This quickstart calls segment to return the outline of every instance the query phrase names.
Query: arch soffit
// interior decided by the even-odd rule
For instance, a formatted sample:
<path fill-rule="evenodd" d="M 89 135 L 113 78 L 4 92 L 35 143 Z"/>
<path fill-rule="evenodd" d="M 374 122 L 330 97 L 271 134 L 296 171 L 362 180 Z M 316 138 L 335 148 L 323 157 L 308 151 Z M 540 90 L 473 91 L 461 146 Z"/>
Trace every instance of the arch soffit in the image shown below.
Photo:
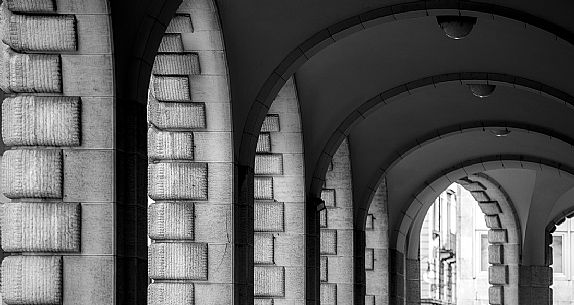
<path fill-rule="evenodd" d="M 418 1 L 382 7 L 348 18 L 318 32 L 292 50 L 279 64 L 263 84 L 250 108 L 241 136 L 238 160 L 241 164 L 253 166 L 254 160 L 254 153 L 257 142 L 258 133 L 269 107 L 283 85 L 295 72 L 298 68 L 324 48 L 352 34 L 383 23 L 404 19 L 448 14 L 450 12 L 456 15 L 485 15 L 490 17 L 499 16 L 536 27 L 574 46 L 574 33 L 549 21 L 521 11 L 516 9 L 494 4 L 455 0 L 456 1 L 438 1 L 434 2 L 424 1 Z M 337 140 L 328 142 L 337 149 Z M 351 115 L 358 115 L 354 111 Z M 334 133 L 340 133 L 339 129 Z M 321 185 L 321 181 L 316 181 Z"/>
<path fill-rule="evenodd" d="M 387 90 L 368 100 L 348 115 L 331 136 L 323 150 L 318 160 L 314 170 L 310 188 L 311 194 L 318 196 L 326 172 L 332 156 L 342 141 L 350 132 L 354 126 L 366 118 L 379 108 L 412 94 L 427 87 L 435 87 L 440 84 L 449 83 L 473 84 L 484 83 L 507 86 L 524 90 L 538 94 L 567 106 L 569 110 L 574 108 L 574 97 L 562 91 L 533 80 L 506 74 L 479 72 L 464 72 L 443 74 L 422 78 Z M 542 133 L 554 138 L 563 139 L 568 143 L 573 142 L 566 137 L 555 132 L 541 127 L 527 126 L 523 124 L 514 124 L 514 127 Z M 438 131 L 439 136 L 470 128 L 482 128 L 486 127 L 487 122 L 476 122 L 467 126 L 459 125 Z M 510 127 L 507 122 L 488 122 L 493 127 Z M 413 147 L 419 146 L 431 138 L 422 137 Z M 410 146 L 407 150 L 397 152 L 396 155 L 400 156 L 412 149 Z M 436 132 L 426 136 L 437 137 Z M 369 187 L 375 189 L 377 187 Z"/>
<path fill-rule="evenodd" d="M 367 192 L 362 195 L 356 204 L 358 206 L 357 211 L 365 211 L 367 210 L 378 187 L 384 176 L 399 162 L 422 147 L 429 144 L 465 133 L 470 132 L 494 130 L 500 128 L 505 128 L 514 132 L 522 132 L 528 134 L 535 134 L 547 136 L 550 141 L 561 142 L 574 148 L 574 139 L 549 129 L 543 127 L 511 122 L 486 121 L 484 122 L 470 122 L 466 124 L 450 126 L 424 136 L 394 154 L 396 157 L 389 163 L 384 163 L 379 166 L 375 176 L 372 177 L 367 187 Z M 574 169 L 566 166 L 559 162 L 545 161 L 539 158 L 531 157 L 518 157 L 513 160 L 518 161 L 524 160 L 543 164 L 547 164 L 553 167 L 571 173 L 574 177 Z M 360 225 L 365 221 L 366 214 L 362 213 L 358 217 Z M 365 209 L 361 209 L 364 205 Z"/>

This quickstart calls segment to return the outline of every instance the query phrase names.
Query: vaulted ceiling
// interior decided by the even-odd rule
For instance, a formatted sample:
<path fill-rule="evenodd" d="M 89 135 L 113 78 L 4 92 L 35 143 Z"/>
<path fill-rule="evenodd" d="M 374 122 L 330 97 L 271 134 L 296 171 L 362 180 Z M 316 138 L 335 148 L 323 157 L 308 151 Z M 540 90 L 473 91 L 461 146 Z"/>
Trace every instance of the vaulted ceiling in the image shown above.
<path fill-rule="evenodd" d="M 570 103 L 574 103 L 574 1 L 523 1 L 517 0 L 493 1 L 417 1 L 403 6 L 404 1 L 346 0 L 240 1 L 218 0 L 231 84 L 236 157 L 242 154 L 254 113 L 262 112 L 286 79 L 295 74 L 301 110 L 304 141 L 307 191 L 316 195 L 326 169 L 325 160 L 345 135 L 349 138 L 352 164 L 355 207 L 365 208 L 375 185 L 383 175 L 387 177 L 390 219 L 398 219 L 420 187 L 431 183 L 444 172 L 465 162 L 480 162 L 481 158 L 536 161 L 560 169 L 539 171 L 497 168 L 489 173 L 509 192 L 525 228 L 532 221 L 536 231 L 574 203 L 573 180 L 570 176 L 574 167 L 574 108 Z M 437 23 L 435 15 L 454 15 L 477 16 L 477 23 L 467 38 L 456 40 L 446 37 Z M 472 95 L 467 84 L 487 82 L 497 85 L 493 95 L 482 99 Z M 492 133 L 498 129 L 510 130 L 508 137 L 498 137 Z M 120 34 L 126 36 L 136 29 L 122 29 Z M 546 216 L 541 220 L 529 217 L 533 213 Z M 164 7 L 167 12 L 172 2 L 166 1 Z M 146 14 L 143 8 L 138 14 Z"/>

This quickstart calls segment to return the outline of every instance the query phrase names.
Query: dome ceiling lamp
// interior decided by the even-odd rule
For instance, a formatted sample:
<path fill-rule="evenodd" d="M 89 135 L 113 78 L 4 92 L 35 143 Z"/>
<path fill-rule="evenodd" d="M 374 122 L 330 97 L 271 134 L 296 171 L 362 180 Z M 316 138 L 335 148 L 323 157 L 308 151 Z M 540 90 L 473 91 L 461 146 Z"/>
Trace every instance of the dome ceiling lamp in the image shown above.
<path fill-rule="evenodd" d="M 463 16 L 454 16 L 448 15 L 446 16 L 436 16 L 437 22 L 447 37 L 457 40 L 464 38 L 469 35 L 477 21 L 477 17 Z"/>
<path fill-rule="evenodd" d="M 468 86 L 473 95 L 480 98 L 484 98 L 488 97 L 493 93 L 496 88 L 496 86 L 495 85 L 487 84 L 469 84 Z"/>
<path fill-rule="evenodd" d="M 497 137 L 506 137 L 512 132 L 506 127 L 500 127 L 502 128 L 497 128 L 489 129 L 490 133 Z"/>

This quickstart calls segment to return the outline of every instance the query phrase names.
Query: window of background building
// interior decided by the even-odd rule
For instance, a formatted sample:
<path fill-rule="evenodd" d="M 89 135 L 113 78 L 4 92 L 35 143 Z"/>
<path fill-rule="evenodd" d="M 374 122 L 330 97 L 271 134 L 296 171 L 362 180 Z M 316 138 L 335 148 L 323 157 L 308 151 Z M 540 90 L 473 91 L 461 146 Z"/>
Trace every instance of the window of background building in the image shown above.
<path fill-rule="evenodd" d="M 563 262 L 563 238 L 562 234 L 557 236 L 555 234 L 552 238 L 552 244 L 551 246 L 553 250 L 553 263 L 552 267 L 554 273 L 564 273 Z"/>

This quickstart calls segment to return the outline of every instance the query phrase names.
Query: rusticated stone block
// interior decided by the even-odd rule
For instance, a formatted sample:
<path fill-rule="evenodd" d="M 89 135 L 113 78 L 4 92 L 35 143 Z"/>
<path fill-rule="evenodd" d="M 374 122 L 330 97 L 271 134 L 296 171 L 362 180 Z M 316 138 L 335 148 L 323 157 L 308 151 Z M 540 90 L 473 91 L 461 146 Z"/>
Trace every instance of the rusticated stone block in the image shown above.
<path fill-rule="evenodd" d="M 194 137 L 192 132 L 177 132 L 161 131 L 153 127 L 148 129 L 148 158 L 152 160 L 165 160 L 169 159 L 174 160 L 194 160 Z"/>
<path fill-rule="evenodd" d="M 0 89 L 6 92 L 54 93 L 58 93 L 62 91 L 62 86 L 61 63 L 59 55 L 37 54 L 22 54 L 13 52 L 9 49 L 4 49 L 2 53 L 2 63 L 0 66 Z"/>
<path fill-rule="evenodd" d="M 283 267 L 263 266 L 254 266 L 254 296 L 259 297 L 284 297 L 285 293 L 285 271 Z"/>
<path fill-rule="evenodd" d="M 148 287 L 148 305 L 170 305 L 191 304 L 195 304 L 194 284 L 190 283 L 176 283 L 157 282 L 151 283 Z"/>
<path fill-rule="evenodd" d="M 320 304 L 325 305 L 337 305 L 337 285 L 335 284 L 325 283 L 321 283 L 320 290 Z"/>
<path fill-rule="evenodd" d="M 321 199 L 325 202 L 325 206 L 328 207 L 335 207 L 336 205 L 336 191 L 333 189 L 323 189 L 321 192 Z"/>
<path fill-rule="evenodd" d="M 273 200 L 273 178 L 271 177 L 255 177 L 254 180 L 254 199 L 257 200 Z"/>
<path fill-rule="evenodd" d="M 9 150 L 5 152 L 2 161 L 2 189 L 6 197 L 11 198 L 62 198 L 62 150 L 42 149 L 43 150 L 33 149 L 27 149 L 25 150 Z"/>
<path fill-rule="evenodd" d="M 370 249 L 369 248 L 365 249 L 365 270 L 374 270 L 374 249 Z"/>
<path fill-rule="evenodd" d="M 265 118 L 261 128 L 261 132 L 279 132 L 280 130 L 280 126 L 279 115 L 277 114 L 268 114 Z"/>
<path fill-rule="evenodd" d="M 74 15 L 23 15 L 13 14 L 4 9 L 0 17 L 2 23 L 8 27 L 3 41 L 13 49 L 19 51 L 73 51 L 77 50 L 76 19 Z"/>
<path fill-rule="evenodd" d="M 254 233 L 254 264 L 274 264 L 274 238 L 272 234 L 268 234 Z"/>
<path fill-rule="evenodd" d="M 471 193 L 473 197 L 474 197 L 476 201 L 481 202 L 489 202 L 490 200 L 490 198 L 486 192 L 482 191 L 472 191 Z"/>
<path fill-rule="evenodd" d="M 208 167 L 207 163 L 181 162 L 161 162 L 148 165 L 148 191 L 149 197 L 155 200 L 208 200 Z"/>
<path fill-rule="evenodd" d="M 175 34 L 165 34 L 163 37 L 158 50 L 158 53 L 184 52 L 183 45 L 182 36 L 179 32 Z"/>
<path fill-rule="evenodd" d="M 151 239 L 158 240 L 194 240 L 195 236 L 195 217 L 194 204 L 185 202 L 157 202 L 149 205 L 148 210 L 148 234 Z"/>
<path fill-rule="evenodd" d="M 498 202 L 494 201 L 490 201 L 486 202 L 478 202 L 479 206 L 484 214 L 487 215 L 495 215 L 501 213 L 501 209 Z"/>
<path fill-rule="evenodd" d="M 504 285 L 508 284 L 508 266 L 504 265 L 496 265 L 492 266 L 489 266 L 489 283 L 493 285 Z"/>
<path fill-rule="evenodd" d="M 504 303 L 504 287 L 502 286 L 491 286 L 488 291 L 489 295 L 489 304 L 496 305 L 503 305 Z"/>
<path fill-rule="evenodd" d="M 256 151 L 258 153 L 270 153 L 272 149 L 271 148 L 271 137 L 269 133 L 263 133 L 259 134 L 257 146 Z"/>
<path fill-rule="evenodd" d="M 504 243 L 508 242 L 507 231 L 507 230 L 496 229 L 492 229 L 488 231 L 488 239 L 489 243 Z"/>
<path fill-rule="evenodd" d="M 324 209 L 319 212 L 320 218 L 320 228 L 327 228 L 328 224 L 328 213 L 327 209 Z"/>
<path fill-rule="evenodd" d="M 254 232 L 284 232 L 284 203 L 259 202 L 254 203 Z"/>
<path fill-rule="evenodd" d="M 504 245 L 489 245 L 488 248 L 488 262 L 491 264 L 503 264 L 504 262 Z"/>
<path fill-rule="evenodd" d="M 15 252 L 79 252 L 80 248 L 80 208 L 79 204 L 59 203 L 7 203 L 3 205 L 1 221 L 2 241 L 2 249 L 6 251 Z"/>
<path fill-rule="evenodd" d="M 191 242 L 179 243 L 174 242 L 162 243 L 152 243 L 149 247 L 149 262 L 148 269 L 149 277 L 156 280 L 174 280 L 178 279 L 185 280 L 208 280 L 208 264 L 207 260 L 208 252 L 208 245 L 205 243 L 189 243 Z"/>
<path fill-rule="evenodd" d="M 320 259 L 320 281 L 323 282 L 327 282 L 328 280 L 328 257 L 326 256 L 321 256 Z"/>
<path fill-rule="evenodd" d="M 321 229 L 320 236 L 320 252 L 321 254 L 332 255 L 336 255 L 337 253 L 337 231 L 333 230 Z"/>
<path fill-rule="evenodd" d="M 365 295 L 365 305 L 376 305 L 375 300 L 375 295 Z"/>
<path fill-rule="evenodd" d="M 29 13 L 33 12 L 34 13 L 47 12 L 52 13 L 56 11 L 56 6 L 54 0 L 7 0 L 5 2 L 9 10 L 13 12 L 24 12 Z"/>
<path fill-rule="evenodd" d="M 56 96 L 50 97 L 28 96 L 19 96 L 11 98 L 6 98 L 2 105 L 2 136 L 5 144 L 11 146 L 80 146 L 80 101 L 78 97 L 64 97 Z"/>
<path fill-rule="evenodd" d="M 372 214 L 368 214 L 366 218 L 366 222 L 365 227 L 366 230 L 374 230 L 374 215 Z"/>
<path fill-rule="evenodd" d="M 478 182 L 470 182 L 472 183 L 464 184 L 464 188 L 469 191 L 472 192 L 481 191 L 485 191 L 486 189 L 486 188 L 482 183 Z"/>
<path fill-rule="evenodd" d="M 486 225 L 488 228 L 495 229 L 501 229 L 501 223 L 498 215 L 485 215 L 485 219 Z"/>
<path fill-rule="evenodd" d="M 150 93 L 148 101 L 148 121 L 159 128 L 164 129 L 202 129 L 206 128 L 206 122 L 205 103 L 170 103 L 158 102 Z"/>
<path fill-rule="evenodd" d="M 156 55 L 152 72 L 155 75 L 197 75 L 201 73 L 200 68 L 199 57 L 197 53 L 162 53 Z"/>
<path fill-rule="evenodd" d="M 166 102 L 186 102 L 191 101 L 190 89 L 189 84 L 189 80 L 187 76 L 166 76 L 154 75 L 152 78 L 153 90 L 153 94 L 155 98 L 159 101 Z"/>
<path fill-rule="evenodd" d="M 274 299 L 270 298 L 263 299 L 259 298 L 255 298 L 254 301 L 254 305 L 273 305 L 274 303 Z"/>
<path fill-rule="evenodd" d="M 9 256 L 4 258 L 2 265 L 2 300 L 8 304 L 61 304 L 62 298 L 62 258 L 59 256 Z"/>
<path fill-rule="evenodd" d="M 282 154 L 257 154 L 255 157 L 255 162 L 254 171 L 256 175 L 283 175 L 283 158 Z"/>
<path fill-rule="evenodd" d="M 194 31 L 193 28 L 192 23 L 191 16 L 187 14 L 176 14 L 171 20 L 166 30 L 166 33 L 190 33 Z"/>

